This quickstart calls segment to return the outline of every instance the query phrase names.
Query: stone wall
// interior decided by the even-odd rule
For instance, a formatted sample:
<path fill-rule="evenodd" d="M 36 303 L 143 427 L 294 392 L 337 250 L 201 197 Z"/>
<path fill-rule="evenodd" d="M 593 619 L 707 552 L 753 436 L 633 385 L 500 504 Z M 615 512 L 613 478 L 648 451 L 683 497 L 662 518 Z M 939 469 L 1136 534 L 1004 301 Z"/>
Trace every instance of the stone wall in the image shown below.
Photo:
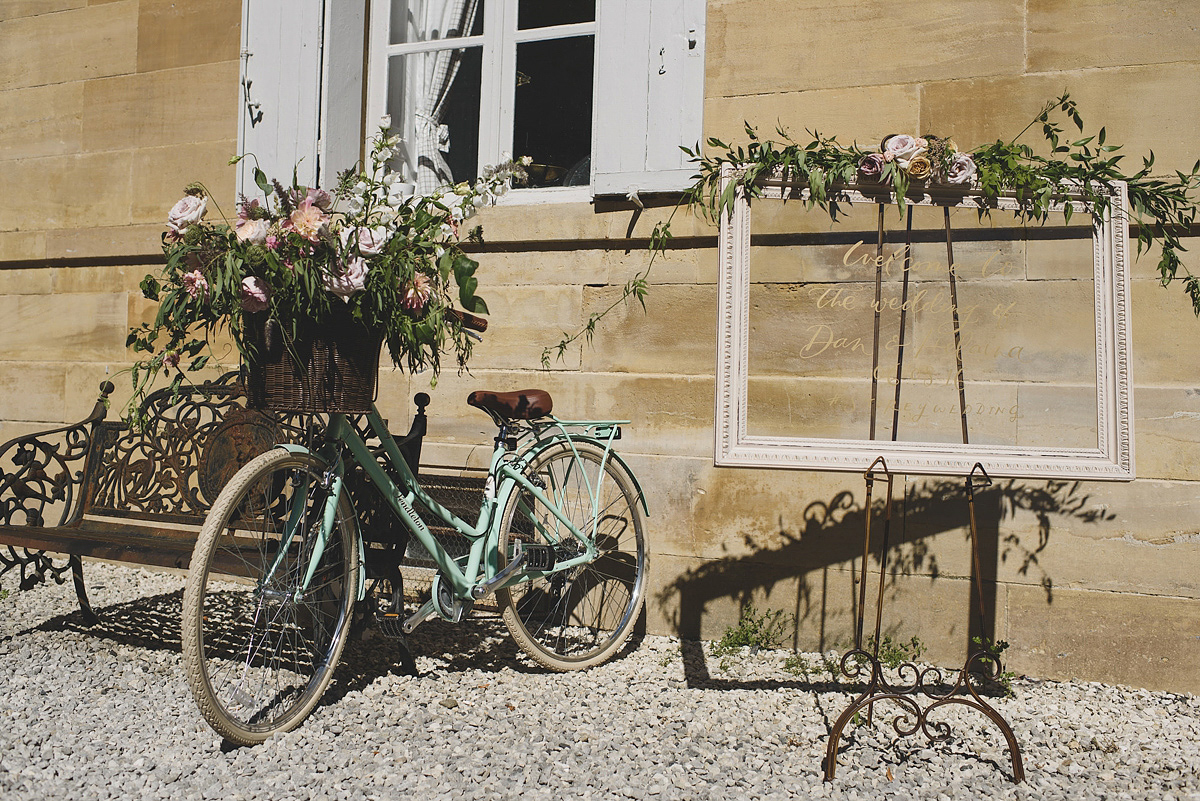
<path fill-rule="evenodd" d="M 603 322 L 591 347 L 573 349 L 546 374 L 537 369 L 541 350 L 616 298 L 620 285 L 647 263 L 646 236 L 672 209 L 667 201 L 640 210 L 627 203 L 502 206 L 482 213 L 481 292 L 492 309 L 492 326 L 467 375 L 443 374 L 434 391 L 428 458 L 450 464 L 485 463 L 491 435 L 486 417 L 462 403 L 470 388 L 544 386 L 564 415 L 632 417 L 623 445 L 649 494 L 653 576 L 647 618 L 651 631 L 718 637 L 747 601 L 796 616 L 791 644 L 808 649 L 842 647 L 850 641 L 863 523 L 864 482 L 854 474 L 713 468 L 713 432 L 716 323 L 716 231 L 681 211 L 672 223 L 677 245 L 655 266 L 646 310 L 622 307 Z M 233 171 L 221 167 L 236 145 L 238 2 L 231 0 L 81 2 L 28 0 L 5 4 L 0 16 L 0 185 L 23 202 L 0 204 L 0 437 L 86 413 L 97 382 L 129 361 L 122 348 L 126 326 L 146 313 L 135 286 L 155 254 L 162 220 L 187 180 L 205 180 L 218 198 L 232 198 Z M 1105 124 L 1110 141 L 1126 144 L 1131 164 L 1152 147 L 1163 170 L 1189 166 L 1200 153 L 1192 122 L 1200 112 L 1200 11 L 1191 3 L 1156 0 L 1139 4 L 1136 16 L 1119 0 L 1017 0 L 956 4 L 916 0 L 897 19 L 894 5 L 871 0 L 709 0 L 705 134 L 738 140 L 744 121 L 873 142 L 891 132 L 937 132 L 968 148 L 1019 132 L 1047 99 L 1070 90 L 1090 127 Z M 1010 642 L 1010 668 L 1052 678 L 1069 676 L 1196 692 L 1200 642 L 1200 500 L 1196 320 L 1179 287 L 1159 288 L 1151 259 L 1135 264 L 1132 310 L 1138 479 L 1130 484 L 1000 481 L 977 501 L 988 630 Z M 914 478 L 901 482 L 884 628 L 899 638 L 920 637 L 939 662 L 959 660 L 975 630 L 965 503 L 959 482 Z M 428 377 L 384 371 L 380 405 L 395 421 L 407 418 L 412 392 L 429 389 Z M 1047 297 L 1023 310 L 1045 337 L 1054 337 L 1055 304 Z M 788 331 L 798 314 L 782 306 L 771 328 Z"/>

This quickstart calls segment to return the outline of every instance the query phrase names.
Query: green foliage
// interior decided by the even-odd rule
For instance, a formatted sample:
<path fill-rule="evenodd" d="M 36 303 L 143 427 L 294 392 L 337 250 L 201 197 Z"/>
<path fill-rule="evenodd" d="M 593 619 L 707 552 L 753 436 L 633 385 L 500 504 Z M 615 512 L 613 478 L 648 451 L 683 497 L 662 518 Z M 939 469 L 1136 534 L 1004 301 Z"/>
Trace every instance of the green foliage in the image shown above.
<path fill-rule="evenodd" d="M 991 667 L 995 672 L 994 676 L 989 676 L 1003 691 L 1005 695 L 1010 697 L 1014 695 L 1012 683 L 1016 676 L 1015 672 L 1001 670 L 1001 658 L 1003 654 L 1010 646 L 1008 642 L 1002 640 L 994 642 L 987 638 L 975 636 L 970 641 L 981 651 L 988 655 L 980 658 L 981 662 Z"/>
<path fill-rule="evenodd" d="M 710 645 L 710 651 L 715 656 L 722 657 L 735 655 L 742 647 L 765 649 L 777 648 L 783 641 L 786 629 L 792 622 L 792 618 L 781 610 L 766 610 L 760 614 L 752 604 L 748 604 L 741 612 L 737 624 L 727 628 L 720 640 Z"/>
<path fill-rule="evenodd" d="M 480 201 L 489 202 L 513 180 L 522 180 L 524 160 L 489 168 L 476 185 L 458 184 L 424 196 L 405 196 L 397 175 L 387 167 L 398 141 L 383 129 L 373 143 L 368 167 L 343 172 L 333 193 L 298 185 L 295 170 L 287 187 L 254 167 L 254 180 L 263 196 L 240 199 L 237 219 L 203 220 L 215 203 L 202 185 L 192 184 L 173 211 L 162 239 L 166 263 L 159 275 L 147 275 L 141 283 L 143 296 L 159 305 L 154 320 L 131 329 L 126 345 L 143 357 L 131 370 L 134 390 L 126 415 L 129 420 L 157 377 L 170 374 L 173 390 L 180 388 L 184 372 L 204 369 L 214 357 L 209 344 L 219 334 L 229 334 L 244 360 L 254 356 L 253 316 L 263 311 L 279 323 L 286 347 L 346 317 L 384 336 L 393 363 L 412 372 L 429 369 L 436 379 L 443 354 L 452 353 L 462 370 L 472 353 L 472 342 L 459 317 L 449 312 L 456 304 L 473 314 L 488 314 L 488 306 L 478 295 L 477 262 L 459 248 L 458 227 Z"/>
<path fill-rule="evenodd" d="M 907 642 L 894 640 L 890 635 L 884 634 L 878 646 L 878 657 L 881 664 L 886 668 L 895 669 L 905 662 L 915 662 L 927 650 L 918 637 L 914 636 Z M 863 649 L 870 653 L 875 653 L 875 639 L 872 634 Z"/>
<path fill-rule="evenodd" d="M 1153 176 L 1154 153 L 1142 158 L 1142 167 L 1131 173 L 1123 172 L 1121 146 L 1108 143 L 1104 126 L 1095 135 L 1066 138 L 1066 124 L 1083 133 L 1084 123 L 1075 101 L 1067 93 L 1047 102 L 1031 122 L 1010 141 L 999 140 L 967 151 L 978 173 L 971 191 L 983 197 L 985 215 L 1002 194 L 1018 200 L 1017 218 L 1042 224 L 1059 207 L 1067 223 L 1073 215 L 1073 205 L 1061 202 L 1066 193 L 1081 194 L 1101 215 L 1108 210 L 1113 181 L 1126 182 L 1130 209 L 1130 222 L 1137 225 L 1137 255 L 1159 249 L 1158 273 L 1163 286 L 1179 280 L 1200 316 L 1200 278 L 1182 265 L 1179 254 L 1187 251 L 1181 241 L 1195 223 L 1196 205 L 1190 195 L 1200 184 L 1200 160 L 1188 171 L 1166 176 Z M 680 207 L 692 208 L 714 223 L 732 208 L 739 184 L 751 197 L 762 195 L 761 179 L 804 184 L 808 190 L 801 202 L 824 209 L 835 222 L 841 212 L 842 188 L 864 188 L 859 169 L 864 157 L 879 156 L 881 148 L 846 145 L 812 130 L 808 142 L 796 142 L 781 125 L 775 129 L 775 138 L 763 138 L 751 124 L 745 123 L 746 143 L 734 144 L 710 137 L 706 151 L 699 145 L 680 148 L 698 168 L 694 184 L 685 191 L 666 222 L 656 227 L 650 241 L 651 256 L 647 267 L 624 286 L 619 297 L 607 307 L 591 315 L 583 327 L 542 352 L 542 367 L 548 370 L 553 359 L 562 360 L 570 347 L 581 339 L 590 344 L 601 320 L 634 297 L 644 309 L 651 270 L 671 239 L 670 224 Z M 873 189 L 888 188 L 898 208 L 903 211 L 916 174 L 890 159 L 870 182 Z M 926 134 L 931 181 L 944 179 L 958 147 L 948 140 Z M 1051 152 L 1047 157 L 1019 140 L 1031 129 L 1039 129 Z M 738 179 L 722 186 L 722 168 L 733 167 Z"/>
<path fill-rule="evenodd" d="M 1130 222 L 1138 226 L 1137 254 L 1159 248 L 1158 270 L 1163 286 L 1180 279 L 1196 313 L 1200 316 L 1200 278 L 1183 267 L 1178 254 L 1186 250 L 1180 241 L 1196 220 L 1196 204 L 1190 195 L 1200 184 L 1200 159 L 1189 172 L 1176 171 L 1172 176 L 1153 176 L 1154 152 L 1143 158 L 1141 168 L 1131 173 L 1123 172 L 1121 146 L 1108 143 L 1105 127 L 1093 135 L 1066 139 L 1064 121 L 1082 133 L 1085 125 L 1075 102 L 1067 93 L 1046 103 L 1026 128 L 1010 141 L 998 140 L 969 152 L 977 169 L 977 184 L 971 188 L 984 198 L 984 215 L 1002 194 L 1017 199 L 1019 220 L 1044 223 L 1057 206 L 1070 221 L 1073 206 L 1061 202 L 1066 192 L 1080 195 L 1101 214 L 1109 210 L 1113 182 L 1126 182 L 1130 208 Z M 684 194 L 687 204 L 699 207 L 711 221 L 730 210 L 739 184 L 751 197 L 762 195 L 761 178 L 781 179 L 808 185 L 805 203 L 822 207 L 837 221 L 839 189 L 863 187 L 857 171 L 862 160 L 872 152 L 855 145 L 847 146 L 813 131 L 807 144 L 796 143 L 782 128 L 775 129 L 780 141 L 763 140 L 750 124 L 746 124 L 747 143 L 735 145 L 710 138 L 708 154 L 684 148 L 700 168 L 696 183 Z M 891 187 L 896 204 L 903 210 L 912 180 L 894 161 L 889 161 L 874 184 Z M 1043 155 L 1018 140 L 1034 127 L 1039 128 L 1051 155 Z M 723 167 L 734 168 L 738 179 L 721 188 Z M 927 135 L 931 143 L 947 142 Z"/>

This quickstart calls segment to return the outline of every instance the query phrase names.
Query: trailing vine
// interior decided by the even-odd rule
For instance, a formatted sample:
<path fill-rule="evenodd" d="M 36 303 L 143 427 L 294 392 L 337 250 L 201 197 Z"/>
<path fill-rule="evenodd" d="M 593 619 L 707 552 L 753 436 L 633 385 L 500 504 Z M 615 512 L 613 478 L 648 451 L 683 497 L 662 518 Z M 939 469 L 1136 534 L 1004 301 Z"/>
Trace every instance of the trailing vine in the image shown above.
<path fill-rule="evenodd" d="M 736 183 L 721 186 L 722 169 L 728 165 L 739 171 L 739 182 L 751 198 L 762 195 L 761 178 L 778 178 L 808 187 L 802 202 L 825 210 L 835 222 L 841 210 L 842 189 L 887 187 L 897 206 L 903 211 L 909 191 L 919 186 L 957 186 L 982 199 L 980 214 L 987 214 L 1001 195 L 1018 200 L 1017 217 L 1021 222 L 1045 223 L 1066 191 L 1078 195 L 1099 211 L 1107 211 L 1113 182 L 1125 181 L 1129 202 L 1129 222 L 1137 228 L 1137 256 L 1157 250 L 1160 284 L 1181 281 L 1195 313 L 1200 317 L 1200 278 L 1181 262 L 1182 237 L 1189 235 L 1196 220 L 1197 206 L 1190 194 L 1200 186 L 1200 159 L 1188 171 L 1156 176 L 1154 151 L 1141 158 L 1141 167 L 1132 173 L 1124 172 L 1122 146 L 1109 143 L 1104 126 L 1094 134 L 1075 139 L 1067 137 L 1068 125 L 1083 134 L 1084 122 L 1075 101 L 1067 93 L 1047 102 L 1026 127 L 1010 140 L 998 140 L 961 153 L 952 140 L 930 135 L 886 137 L 879 146 L 846 145 L 812 130 L 807 144 L 795 141 L 782 126 L 775 129 L 777 139 L 763 138 L 749 122 L 745 126 L 746 142 L 736 144 L 709 138 L 706 153 L 698 146 L 681 148 L 698 168 L 694 184 L 685 191 L 665 222 L 657 224 L 650 239 L 651 256 L 646 268 L 624 285 L 621 295 L 605 309 L 591 314 L 582 328 L 543 352 L 542 365 L 548 369 L 553 358 L 562 359 L 571 345 L 582 339 L 590 344 L 600 320 L 633 297 L 645 308 L 651 270 L 671 240 L 670 225 L 679 209 L 687 207 L 715 224 L 733 206 Z M 1032 130 L 1040 130 L 1050 155 L 1044 155 L 1020 140 Z M 1066 223 L 1072 216 L 1071 203 L 1060 204 Z M 919 150 L 905 151 L 908 140 L 920 143 Z"/>

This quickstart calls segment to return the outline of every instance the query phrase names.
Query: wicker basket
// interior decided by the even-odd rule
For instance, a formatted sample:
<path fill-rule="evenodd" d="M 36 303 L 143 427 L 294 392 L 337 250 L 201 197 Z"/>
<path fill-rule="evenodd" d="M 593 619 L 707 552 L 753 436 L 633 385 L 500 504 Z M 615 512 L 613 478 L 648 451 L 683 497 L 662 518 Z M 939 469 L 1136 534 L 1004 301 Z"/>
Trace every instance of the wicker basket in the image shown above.
<path fill-rule="evenodd" d="M 248 391 L 252 407 L 285 412 L 316 413 L 368 413 L 375 398 L 379 359 L 383 338 L 382 332 L 369 330 L 346 313 L 337 315 L 318 331 L 304 334 L 289 342 L 280 325 L 264 313 L 247 316 L 248 339 L 254 344 L 256 355 L 248 361 Z"/>

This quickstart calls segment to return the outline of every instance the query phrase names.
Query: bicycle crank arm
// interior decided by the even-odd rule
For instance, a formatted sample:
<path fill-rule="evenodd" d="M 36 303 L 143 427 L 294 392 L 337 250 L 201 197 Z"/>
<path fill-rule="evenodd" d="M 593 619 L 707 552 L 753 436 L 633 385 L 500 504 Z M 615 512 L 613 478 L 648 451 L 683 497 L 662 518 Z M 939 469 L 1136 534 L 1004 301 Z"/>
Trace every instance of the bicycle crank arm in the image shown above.
<path fill-rule="evenodd" d="M 492 578 L 475 586 L 471 590 L 472 598 L 479 600 L 491 594 L 511 578 L 524 569 L 528 560 L 528 556 L 521 541 L 517 540 L 514 544 L 514 555 L 512 561 Z"/>
<path fill-rule="evenodd" d="M 435 603 L 432 598 L 424 604 L 413 615 L 406 619 L 402 625 L 402 632 L 409 635 L 419 625 L 437 614 Z"/>

